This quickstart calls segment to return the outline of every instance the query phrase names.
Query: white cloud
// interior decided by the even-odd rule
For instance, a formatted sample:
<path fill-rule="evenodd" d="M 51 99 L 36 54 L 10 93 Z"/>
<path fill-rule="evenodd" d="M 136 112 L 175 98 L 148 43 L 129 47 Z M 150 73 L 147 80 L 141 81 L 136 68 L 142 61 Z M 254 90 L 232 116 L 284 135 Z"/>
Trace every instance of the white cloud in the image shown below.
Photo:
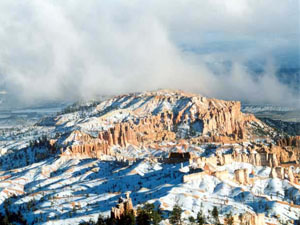
<path fill-rule="evenodd" d="M 40 100 L 88 98 L 100 94 L 107 94 L 163 88 L 180 88 L 222 98 L 244 99 L 252 101 L 265 101 L 275 103 L 289 102 L 294 103 L 297 99 L 286 86 L 277 81 L 272 70 L 267 70 L 266 74 L 255 81 L 245 70 L 242 65 L 249 57 L 264 56 L 268 61 L 274 48 L 299 47 L 297 38 L 299 38 L 298 1 L 291 0 L 281 1 L 267 0 L 262 2 L 247 0 L 233 0 L 222 2 L 216 0 L 202 1 L 193 0 L 151 1 L 94 1 L 45 1 L 33 0 L 21 1 L 1 0 L 0 5 L 0 87 L 2 86 L 17 99 L 27 102 L 32 102 Z M 220 61 L 231 61 L 234 65 L 231 72 L 216 76 L 208 68 L 206 62 L 215 63 Z M 198 49 L 210 49 L 205 53 L 198 53 Z M 228 50 L 219 50 L 228 44 L 231 43 Z M 185 48 L 194 49 L 186 52 Z"/>

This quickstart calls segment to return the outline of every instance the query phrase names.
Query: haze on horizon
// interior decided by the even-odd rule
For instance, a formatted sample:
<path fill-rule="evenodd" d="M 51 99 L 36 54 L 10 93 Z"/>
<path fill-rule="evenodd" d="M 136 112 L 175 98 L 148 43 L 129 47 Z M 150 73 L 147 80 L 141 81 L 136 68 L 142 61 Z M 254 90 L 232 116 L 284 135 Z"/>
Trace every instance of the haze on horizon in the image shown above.
<path fill-rule="evenodd" d="M 192 0 L 140 1 L 135 0 L 109 1 L 77 1 L 1 0 L 0 8 L 0 96 L 6 96 L 11 104 L 32 104 L 50 101 L 88 99 L 100 95 L 107 95 L 163 88 L 181 89 L 223 99 L 240 100 L 253 103 L 264 103 L 280 105 L 299 106 L 300 66 L 300 33 L 299 0 L 271 1 L 234 0 L 222 1 L 213 0 L 203 1 Z M 278 72 L 282 69 L 293 71 L 282 81 Z"/>

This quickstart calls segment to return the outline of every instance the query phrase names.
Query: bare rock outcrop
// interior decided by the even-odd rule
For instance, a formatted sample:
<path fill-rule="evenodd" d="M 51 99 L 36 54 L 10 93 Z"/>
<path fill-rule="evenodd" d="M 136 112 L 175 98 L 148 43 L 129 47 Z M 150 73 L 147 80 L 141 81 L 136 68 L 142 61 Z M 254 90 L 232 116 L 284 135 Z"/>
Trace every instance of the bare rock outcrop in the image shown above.
<path fill-rule="evenodd" d="M 249 163 L 252 164 L 256 166 L 264 166 L 275 167 L 279 165 L 276 155 L 271 153 L 253 153 L 247 154 L 243 153 L 239 154 L 235 153 L 233 155 L 233 160 L 239 162 Z"/>
<path fill-rule="evenodd" d="M 64 144 L 68 144 L 67 143 L 78 141 L 76 142 L 87 142 L 93 139 L 91 136 L 81 131 L 77 130 L 76 130 L 72 132 L 68 135 L 68 137 L 64 140 Z"/>
<path fill-rule="evenodd" d="M 277 167 L 273 167 L 271 170 L 269 177 L 272 178 L 284 179 L 286 178 L 292 183 L 297 183 L 297 179 L 295 177 L 291 167 L 284 168 L 279 166 Z"/>
<path fill-rule="evenodd" d="M 115 126 L 111 128 L 106 131 L 100 132 L 98 136 L 100 140 L 104 140 L 108 142 L 109 146 L 118 145 L 125 148 L 129 144 L 139 146 L 139 145 L 152 143 L 156 141 L 162 141 L 175 140 L 176 134 L 169 130 L 169 125 L 170 121 L 167 120 L 165 114 L 160 114 L 160 115 L 148 117 L 139 120 L 137 124 L 132 121 L 121 123 L 116 124 Z"/>
<path fill-rule="evenodd" d="M 64 150 L 63 149 L 62 155 L 65 156 L 88 157 L 89 158 L 101 158 L 102 155 L 113 155 L 113 154 L 110 149 L 108 144 L 106 141 L 102 141 L 97 139 L 93 139 L 93 140 L 76 145 L 72 145 L 66 148 L 68 149 Z"/>
<path fill-rule="evenodd" d="M 233 216 L 233 224 L 237 224 L 252 225 L 265 225 L 264 214 L 256 214 L 244 213 L 246 214 L 238 215 Z"/>
<path fill-rule="evenodd" d="M 125 199 L 121 197 L 119 200 L 119 202 L 116 207 L 112 207 L 111 212 L 111 218 L 118 219 L 119 219 L 124 215 L 128 214 L 129 213 L 135 213 L 135 210 L 134 212 L 132 201 L 129 195 L 129 193 L 126 193 L 126 197 Z"/>
<path fill-rule="evenodd" d="M 274 167 L 270 169 L 272 170 L 271 171 L 269 177 L 272 178 L 284 179 L 285 177 L 285 172 L 283 167 Z"/>
<path fill-rule="evenodd" d="M 270 153 L 249 153 L 251 154 L 233 152 L 232 154 L 231 154 L 212 156 L 208 158 L 206 157 L 191 158 L 190 160 L 190 164 L 195 163 L 199 166 L 197 167 L 203 167 L 204 163 L 209 163 L 213 165 L 225 165 L 230 164 L 234 162 L 238 162 L 247 163 L 257 166 L 263 166 L 276 167 L 280 164 L 279 163 L 277 159 L 276 154 Z"/>
<path fill-rule="evenodd" d="M 225 170 L 221 171 L 215 171 L 213 174 L 214 176 L 223 181 L 224 181 L 228 180 L 229 176 L 229 174 L 228 170 Z"/>
<path fill-rule="evenodd" d="M 300 136 L 286 136 L 288 137 L 281 138 L 276 140 L 277 145 L 282 146 L 291 146 L 295 147 L 300 148 Z"/>
<path fill-rule="evenodd" d="M 242 140 L 248 135 L 247 123 L 252 122 L 260 123 L 253 115 L 243 114 L 241 111 L 241 106 L 240 102 L 219 100 L 215 99 L 208 99 L 198 95 L 179 92 L 157 91 L 159 92 L 147 92 L 140 96 L 135 98 L 139 100 L 144 98 L 148 100 L 138 108 L 136 108 L 131 114 L 142 116 L 141 118 L 120 123 L 116 123 L 113 127 L 105 131 L 99 133 L 99 138 L 108 141 L 109 145 L 119 145 L 123 147 L 127 144 L 138 145 L 142 143 L 149 143 L 157 141 L 174 140 L 180 135 L 184 126 L 188 134 L 196 133 L 197 135 L 210 137 L 207 141 L 238 140 Z M 167 107 L 163 105 L 173 105 L 173 108 Z M 129 95 L 128 97 L 133 97 Z"/>
<path fill-rule="evenodd" d="M 293 161 L 297 161 L 298 159 L 297 155 L 297 151 L 294 149 L 290 149 L 289 147 L 279 146 L 271 145 L 271 146 L 267 151 L 276 155 L 277 158 L 280 163 L 284 163 Z"/>
<path fill-rule="evenodd" d="M 191 142 L 203 142 L 207 141 L 218 142 L 224 142 L 242 140 L 247 139 L 252 131 L 250 127 L 254 124 L 262 124 L 253 115 L 241 113 L 241 102 L 210 99 L 194 94 L 184 93 L 179 91 L 175 91 L 161 90 L 163 91 L 141 93 L 140 95 L 133 94 L 118 96 L 100 104 L 97 109 L 102 110 L 98 119 L 104 123 L 112 125 L 111 127 L 99 132 L 97 139 L 80 131 L 74 131 L 65 141 L 65 143 L 75 143 L 67 150 L 72 154 L 83 154 L 90 157 L 98 157 L 104 154 L 110 154 L 111 147 L 118 146 L 125 148 L 131 145 L 139 147 L 147 146 L 164 141 L 178 141 L 180 138 L 187 139 Z M 124 120 L 113 122 L 109 119 L 111 115 L 115 115 L 118 111 L 126 113 L 131 116 Z M 121 105 L 126 99 L 130 99 L 132 103 Z M 130 105 L 140 102 L 139 106 L 130 108 Z M 111 104 L 110 109 L 103 106 Z M 273 166 L 277 164 L 271 160 L 270 162 Z"/>
<path fill-rule="evenodd" d="M 248 169 L 238 169 L 234 171 L 235 176 L 235 180 L 239 183 L 245 185 L 249 184 L 250 182 L 248 171 Z"/>
<path fill-rule="evenodd" d="M 292 167 L 289 167 L 285 169 L 285 174 L 286 172 L 289 181 L 293 183 L 298 183 L 296 178 L 295 177 L 291 168 Z"/>

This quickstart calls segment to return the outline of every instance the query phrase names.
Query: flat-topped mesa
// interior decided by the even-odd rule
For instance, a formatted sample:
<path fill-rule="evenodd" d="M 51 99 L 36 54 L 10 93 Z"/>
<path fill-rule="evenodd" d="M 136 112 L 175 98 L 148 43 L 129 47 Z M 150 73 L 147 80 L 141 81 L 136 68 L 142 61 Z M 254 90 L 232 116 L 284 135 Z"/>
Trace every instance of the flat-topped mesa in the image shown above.
<path fill-rule="evenodd" d="M 218 137 L 228 137 L 234 140 L 241 140 L 247 137 L 248 131 L 246 126 L 248 122 L 259 122 L 253 115 L 243 114 L 240 110 L 241 107 L 240 102 L 217 100 L 218 99 L 208 99 L 197 95 L 187 94 L 180 92 L 173 92 L 169 93 L 164 90 L 161 92 L 147 92 L 143 94 L 134 96 L 136 102 L 140 102 L 139 107 L 132 107 L 131 113 L 127 106 L 135 103 L 129 103 L 121 107 L 126 108 L 128 113 L 135 116 L 135 120 L 128 120 L 124 122 L 118 122 L 111 128 L 105 131 L 99 133 L 99 139 L 108 141 L 109 145 L 116 145 L 125 146 L 128 144 L 138 145 L 142 142 L 149 142 L 173 140 L 177 138 L 187 138 L 199 136 L 206 136 L 218 140 Z M 118 102 L 123 102 L 124 95 Z M 131 95 L 126 98 L 133 98 Z"/>
<path fill-rule="evenodd" d="M 90 152 L 94 156 L 99 154 L 95 152 L 99 149 L 103 152 L 106 152 L 113 146 L 127 147 L 129 145 L 140 146 L 147 146 L 165 141 L 177 142 L 180 139 L 186 139 L 192 142 L 222 142 L 229 141 L 246 140 L 252 133 L 252 124 L 262 125 L 253 115 L 245 114 L 241 112 L 241 106 L 240 102 L 234 101 L 228 101 L 206 98 L 199 95 L 186 93 L 179 91 L 162 90 L 154 92 L 146 92 L 139 94 L 133 94 L 118 96 L 102 102 L 96 107 L 97 117 L 97 121 L 103 124 L 103 126 L 98 134 L 97 141 L 86 134 L 82 134 L 77 131 L 72 134 L 66 141 L 80 145 L 91 144 L 92 146 L 71 147 L 70 152 Z"/>

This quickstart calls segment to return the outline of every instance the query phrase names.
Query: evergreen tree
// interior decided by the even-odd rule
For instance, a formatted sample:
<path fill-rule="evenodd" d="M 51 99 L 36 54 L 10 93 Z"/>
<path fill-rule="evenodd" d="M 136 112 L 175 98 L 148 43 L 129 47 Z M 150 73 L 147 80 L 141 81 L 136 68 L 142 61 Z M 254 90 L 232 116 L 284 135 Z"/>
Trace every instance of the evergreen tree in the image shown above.
<path fill-rule="evenodd" d="M 122 216 L 121 216 L 120 220 L 117 221 L 117 224 L 120 225 L 135 225 L 135 217 L 133 211 L 132 212 L 128 212 L 128 213 Z"/>
<path fill-rule="evenodd" d="M 96 223 L 90 219 L 88 222 L 82 222 L 78 224 L 80 225 L 95 225 Z"/>
<path fill-rule="evenodd" d="M 136 219 L 137 225 L 150 225 L 151 221 L 150 215 L 145 209 L 139 208 L 138 207 L 137 213 L 138 215 Z"/>
<path fill-rule="evenodd" d="M 153 223 L 153 225 L 158 225 L 162 219 L 162 213 L 160 209 L 156 209 L 158 210 L 153 210 L 152 214 L 151 215 L 151 219 Z"/>
<path fill-rule="evenodd" d="M 200 210 L 197 215 L 197 224 L 200 225 L 204 225 L 206 223 L 205 218 L 203 214 L 202 210 Z"/>
<path fill-rule="evenodd" d="M 188 219 L 191 224 L 194 224 L 196 221 L 194 217 L 190 216 Z"/>
<path fill-rule="evenodd" d="M 98 219 L 96 224 L 99 225 L 106 225 L 106 221 L 105 220 L 101 214 L 99 214 Z"/>
<path fill-rule="evenodd" d="M 109 218 L 105 221 L 107 225 L 117 225 L 118 223 L 116 219 L 112 218 Z"/>
<path fill-rule="evenodd" d="M 171 213 L 171 215 L 169 219 L 170 222 L 175 225 L 180 225 L 182 224 L 182 220 L 181 217 L 182 211 L 181 207 L 177 204 L 175 204 Z"/>
<path fill-rule="evenodd" d="M 216 206 L 215 205 L 212 211 L 212 215 L 214 219 L 216 224 L 219 224 L 219 214 L 218 210 Z"/>
<path fill-rule="evenodd" d="M 158 225 L 159 223 L 162 219 L 161 214 L 162 216 L 162 212 L 158 209 L 155 209 L 155 208 L 154 204 L 152 204 L 146 203 L 144 207 L 143 208 L 139 208 L 137 211 L 138 216 L 137 217 L 137 224 L 149 224 Z"/>

